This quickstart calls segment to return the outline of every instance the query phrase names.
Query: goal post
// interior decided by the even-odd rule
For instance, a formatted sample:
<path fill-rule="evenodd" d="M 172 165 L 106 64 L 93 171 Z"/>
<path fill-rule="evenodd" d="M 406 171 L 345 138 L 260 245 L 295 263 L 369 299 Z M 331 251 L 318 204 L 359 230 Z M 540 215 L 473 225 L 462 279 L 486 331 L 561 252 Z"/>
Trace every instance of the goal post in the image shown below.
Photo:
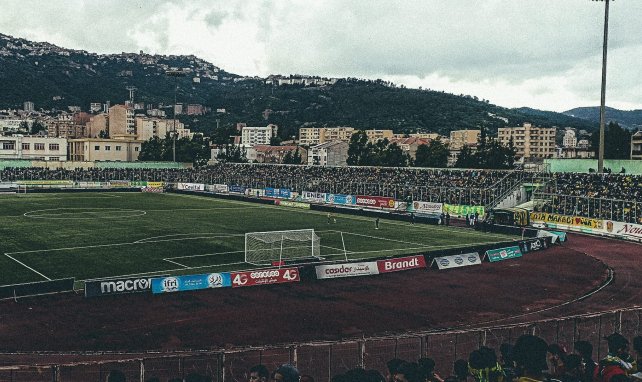
<path fill-rule="evenodd" d="M 245 234 L 245 262 L 255 264 L 270 264 L 277 261 L 280 262 L 290 260 L 320 258 L 320 238 L 315 234 L 314 229 L 302 229 L 300 230 L 268 231 L 269 232 L 251 232 Z"/>

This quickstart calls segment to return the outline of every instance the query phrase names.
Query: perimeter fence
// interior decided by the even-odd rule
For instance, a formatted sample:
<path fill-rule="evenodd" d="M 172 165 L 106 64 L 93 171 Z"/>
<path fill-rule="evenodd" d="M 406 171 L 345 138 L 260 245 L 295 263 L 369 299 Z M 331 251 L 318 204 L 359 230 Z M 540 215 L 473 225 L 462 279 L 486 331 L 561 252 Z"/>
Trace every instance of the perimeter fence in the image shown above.
<path fill-rule="evenodd" d="M 641 307 L 622 310 L 509 325 L 496 326 L 467 330 L 447 330 L 435 332 L 418 332 L 392 336 L 366 337 L 342 341 L 306 343 L 227 350 L 189 351 L 177 353 L 150 353 L 129 358 L 122 354 L 111 354 L 120 361 L 106 361 L 42 364 L 40 360 L 55 356 L 50 353 L 43 355 L 34 354 L 0 355 L 0 359 L 23 357 L 31 366 L 0 366 L 0 382 L 104 382 L 111 370 L 119 370 L 125 374 L 128 381 L 169 381 L 175 378 L 182 381 L 191 374 L 200 374 L 216 382 L 234 382 L 247 381 L 249 368 L 257 364 L 265 364 L 270 371 L 284 363 L 295 364 L 302 373 L 312 375 L 316 381 L 330 381 L 331 377 L 357 367 L 380 370 L 385 376 L 386 362 L 394 357 L 415 362 L 419 357 L 430 357 L 436 361 L 438 373 L 444 376 L 452 374 L 452 363 L 458 359 L 467 359 L 470 352 L 482 346 L 487 346 L 498 350 L 502 343 L 513 343 L 521 334 L 533 334 L 542 337 L 549 343 L 565 344 L 571 350 L 574 342 L 580 340 L 590 341 L 594 347 L 594 359 L 600 359 L 606 355 L 607 345 L 604 336 L 617 331 L 630 339 L 640 334 L 642 311 Z M 103 353 L 95 356 L 104 359 L 111 355 Z"/>

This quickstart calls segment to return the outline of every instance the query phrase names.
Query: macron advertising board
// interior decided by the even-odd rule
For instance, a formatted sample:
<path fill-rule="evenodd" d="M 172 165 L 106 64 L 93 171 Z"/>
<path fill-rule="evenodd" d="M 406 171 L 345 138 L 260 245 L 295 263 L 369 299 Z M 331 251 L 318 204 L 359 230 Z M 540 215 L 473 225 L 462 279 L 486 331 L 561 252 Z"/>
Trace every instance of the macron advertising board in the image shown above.
<path fill-rule="evenodd" d="M 85 297 L 95 297 L 112 295 L 133 293 L 150 292 L 152 279 L 151 277 L 132 277 L 128 278 L 124 278 L 100 280 L 88 281 L 85 282 Z"/>
<path fill-rule="evenodd" d="M 231 287 L 231 278 L 230 273 L 211 273 L 209 274 L 204 274 L 180 276 L 156 278 L 151 280 L 151 289 L 154 294 L 205 289 L 212 288 Z"/>
<path fill-rule="evenodd" d="M 248 271 L 238 272 L 231 272 L 231 284 L 233 288 L 260 285 L 266 285 L 286 283 L 296 282 L 300 282 L 300 276 L 298 268 L 281 268 L 277 269 L 268 269 Z"/>
<path fill-rule="evenodd" d="M 490 262 L 496 262 L 516 258 L 518 258 L 522 256 L 521 250 L 520 250 L 519 246 L 512 246 L 504 248 L 488 250 L 487 249 L 486 254 Z"/>
<path fill-rule="evenodd" d="M 471 253 L 462 254 L 447 256 L 439 257 L 435 257 L 432 264 L 436 264 L 439 270 L 462 267 L 474 265 L 481 265 L 481 260 L 478 252 Z"/>

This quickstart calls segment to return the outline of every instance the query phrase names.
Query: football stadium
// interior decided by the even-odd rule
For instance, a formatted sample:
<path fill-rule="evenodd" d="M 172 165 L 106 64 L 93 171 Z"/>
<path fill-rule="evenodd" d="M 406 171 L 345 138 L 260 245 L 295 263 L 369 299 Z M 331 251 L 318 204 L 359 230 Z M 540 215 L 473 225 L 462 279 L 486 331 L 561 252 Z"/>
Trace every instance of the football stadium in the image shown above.
<path fill-rule="evenodd" d="M 130 380 L 168 380 L 198 376 L 216 381 L 245 380 L 252 365 L 292 365 L 321 381 L 360 367 L 385 373 L 389 359 L 430 358 L 444 368 L 481 347 L 499 348 L 525 334 L 534 334 L 554 343 L 592 342 L 599 357 L 608 353 L 606 335 L 615 332 L 634 338 L 640 331 L 639 290 L 640 202 L 629 197 L 642 181 L 639 175 L 602 175 L 600 180 L 622 194 L 607 200 L 569 192 L 595 175 L 514 171 L 365 168 L 324 168 L 278 165 L 222 164 L 200 168 L 136 168 L 48 169 L 33 167 L 8 167 L 1 171 L 2 256 L 0 264 L 3 351 L 0 378 L 10 381 L 100 381 L 118 373 Z"/>

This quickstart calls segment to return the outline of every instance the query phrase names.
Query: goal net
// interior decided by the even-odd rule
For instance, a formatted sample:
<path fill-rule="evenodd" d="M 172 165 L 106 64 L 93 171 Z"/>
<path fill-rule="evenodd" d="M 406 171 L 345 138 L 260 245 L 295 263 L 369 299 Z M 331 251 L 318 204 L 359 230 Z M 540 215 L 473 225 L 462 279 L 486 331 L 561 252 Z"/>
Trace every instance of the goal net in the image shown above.
<path fill-rule="evenodd" d="M 255 264 L 271 264 L 278 261 L 279 262 L 297 259 L 316 258 L 320 258 L 320 238 L 314 233 L 314 229 L 303 229 L 301 230 L 271 231 L 269 232 L 251 232 L 245 234 L 245 262 Z"/>

